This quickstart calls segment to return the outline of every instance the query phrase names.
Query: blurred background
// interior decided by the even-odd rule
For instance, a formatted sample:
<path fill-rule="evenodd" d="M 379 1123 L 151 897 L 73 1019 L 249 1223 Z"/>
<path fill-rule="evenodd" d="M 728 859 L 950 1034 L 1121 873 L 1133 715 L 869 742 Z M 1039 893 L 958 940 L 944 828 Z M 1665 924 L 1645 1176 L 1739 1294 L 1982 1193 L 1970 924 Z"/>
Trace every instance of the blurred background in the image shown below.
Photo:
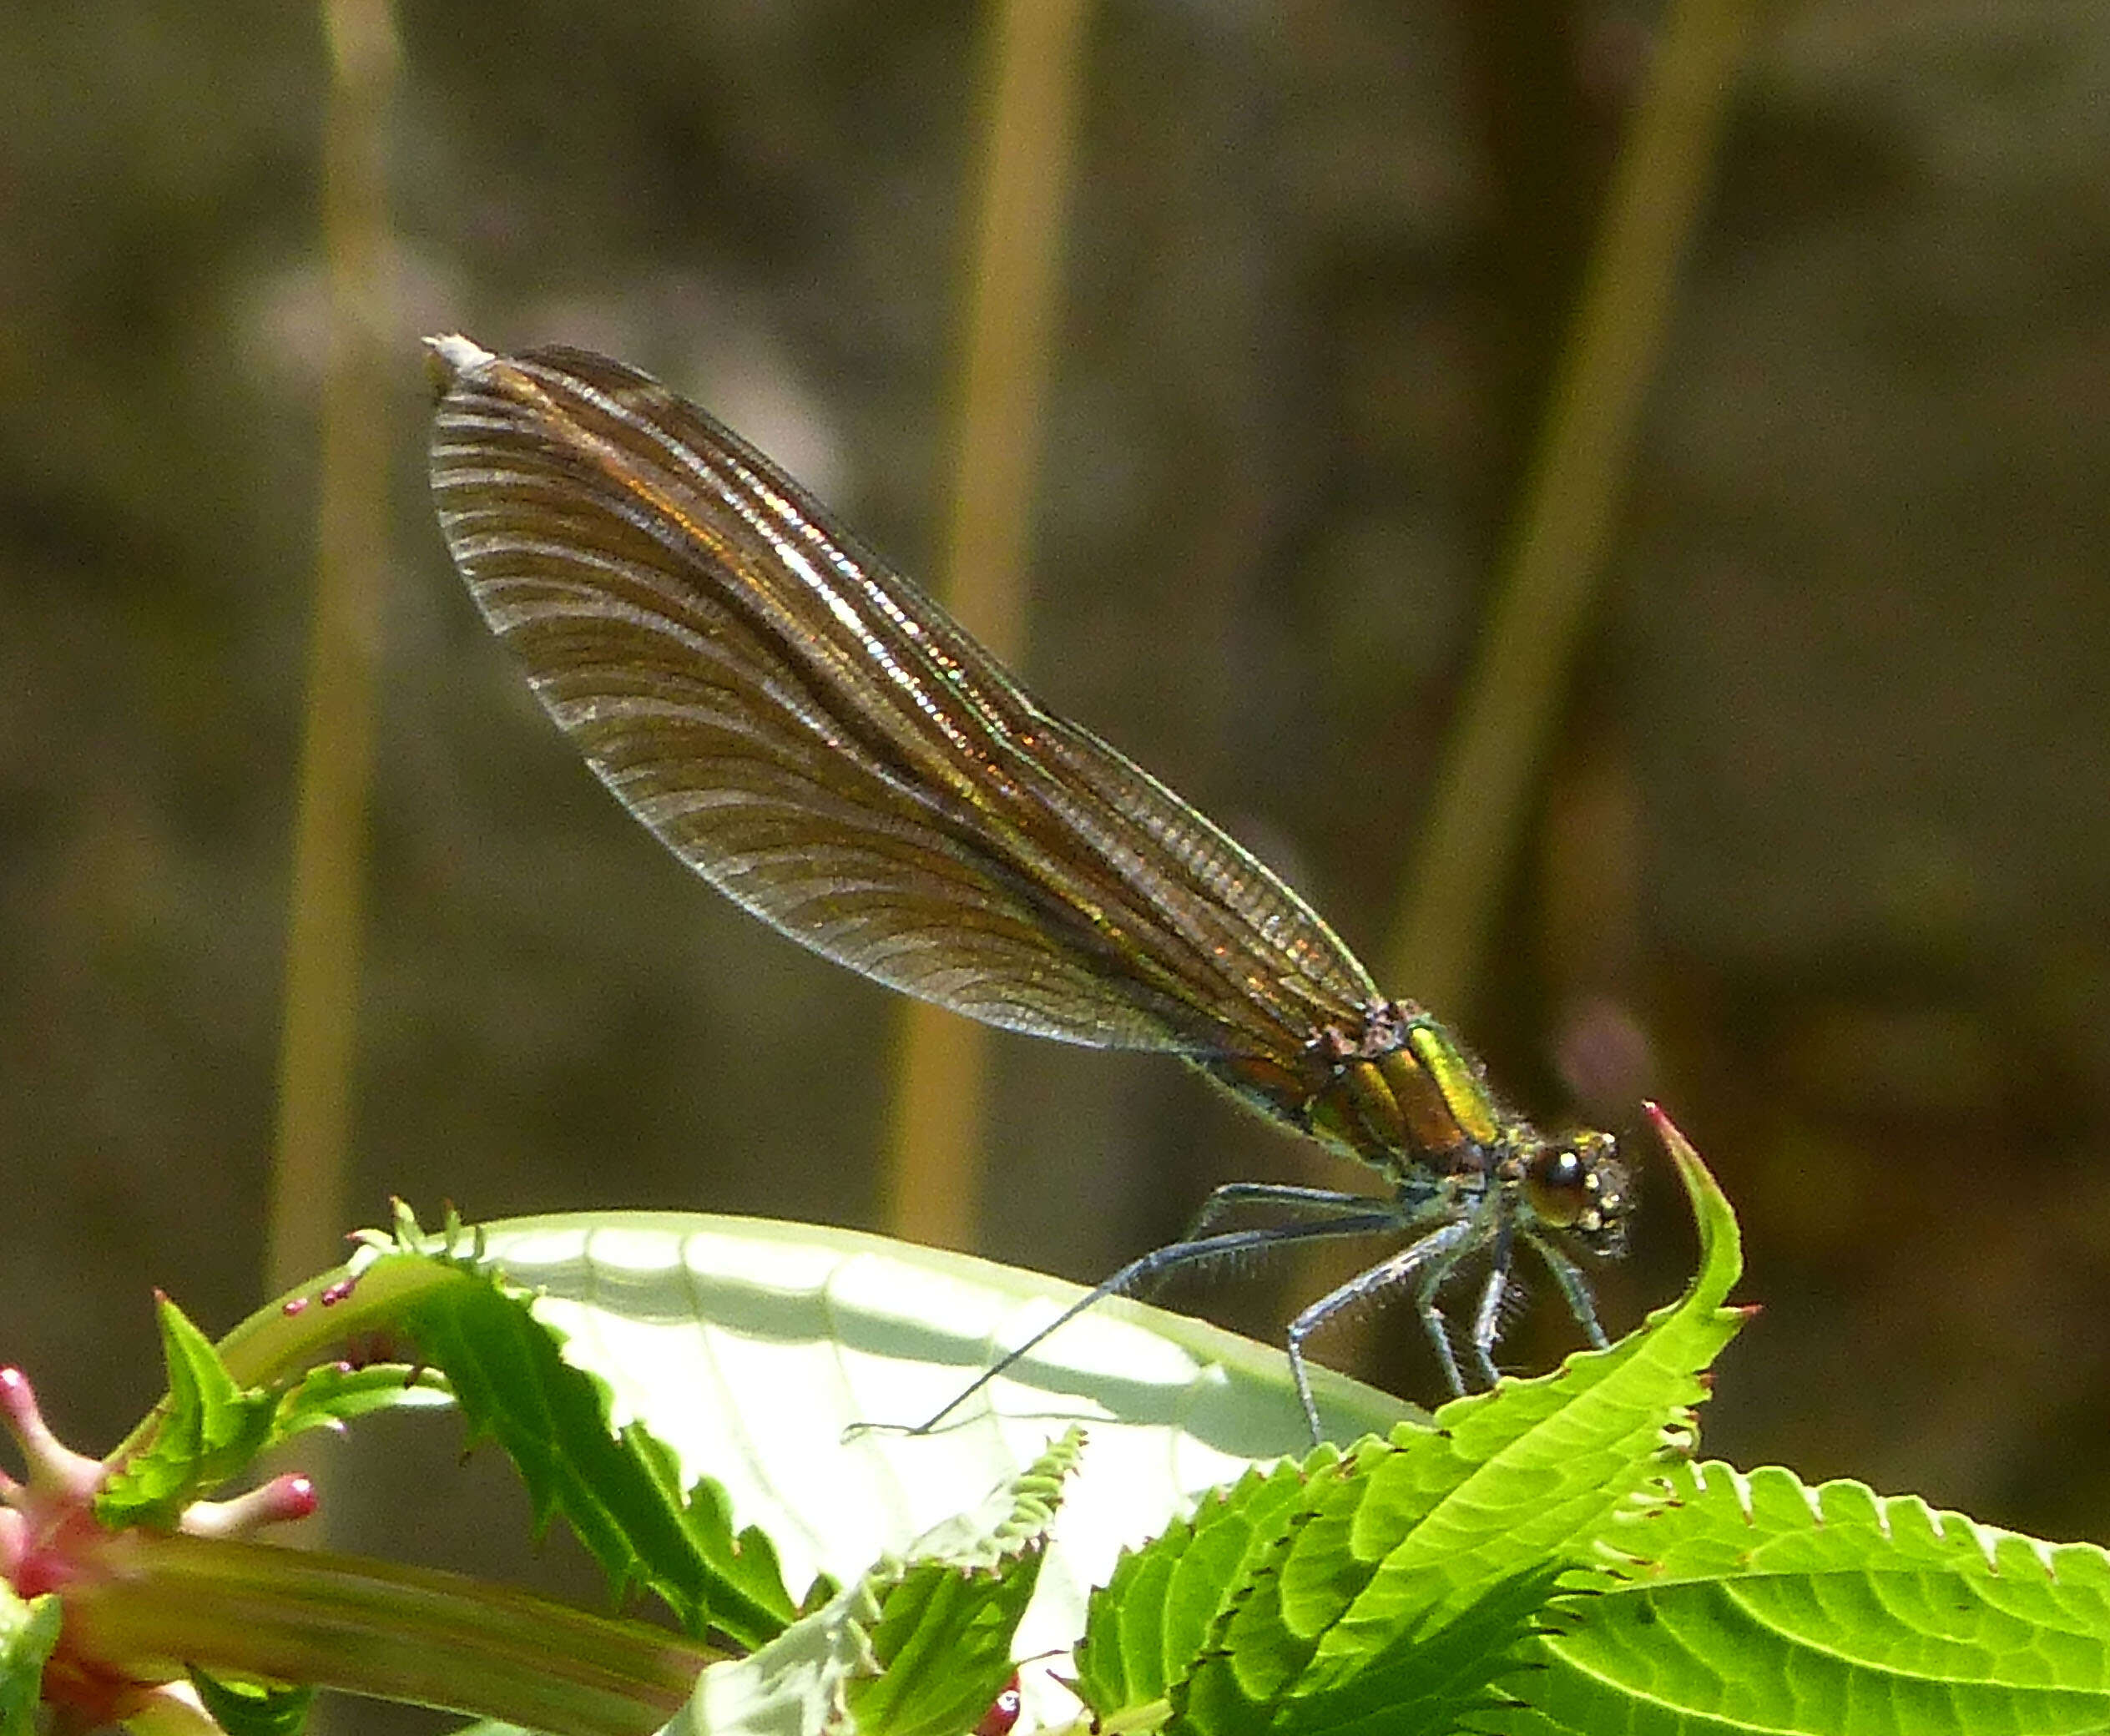
<path fill-rule="evenodd" d="M 1663 16 L 1646 4 L 1105 0 L 1079 12 L 1031 498 L 1021 662 L 1037 688 L 1226 823 L 1305 891 L 1396 993 L 1436 1001 L 1522 1108 L 1631 1133 L 1645 1193 L 1633 1256 L 1599 1286 L 1615 1332 L 1679 1289 L 1692 1233 L 1636 1105 L 1658 1096 L 1712 1162 L 1744 1217 L 1753 1323 L 1721 1361 L 1705 1450 L 1870 1483 L 2060 1537 L 2110 1527 L 2110 10 L 2087 4 L 1803 0 L 1754 21 L 1713 139 L 1635 433 L 1601 489 L 1609 532 L 1550 684 L 1492 700 L 1552 719 L 1447 986 L 1401 979 L 1440 780 L 1506 573 L 1614 165 L 1661 49 Z M 762 929 L 693 879 L 609 800 L 537 709 L 452 573 L 426 500 L 421 333 L 588 345 L 655 371 L 770 449 L 910 573 L 949 565 L 998 14 L 964 3 L 337 7 L 141 4 L 0 13 L 0 1359 L 26 1367 L 76 1445 L 112 1443 L 160 1390 L 149 1285 L 220 1331 L 267 1294 L 287 976 L 295 869 L 322 500 L 374 587 L 350 612 L 354 718 L 336 933 L 357 938 L 342 1198 L 311 1198 L 336 1228 L 383 1220 L 390 1193 L 476 1216 L 634 1204 L 886 1225 L 902 1022 L 894 999 Z M 984 1178 L 958 1184 L 974 1249 L 1088 1280 L 1174 1234 L 1219 1180 L 1357 1181 L 1239 1113 L 1174 1063 L 1000 1037 L 987 1045 Z M 347 1511 L 457 1566 L 523 1523 L 505 1480 L 431 1423 L 396 1431 Z M 1428 1351 L 1402 1310 L 1320 1350 L 1410 1395 L 1436 1395 Z M 1185 1286 L 1167 1299 L 1268 1336 L 1317 1279 Z M 1543 1296 L 1507 1342 L 1518 1366 L 1547 1366 L 1574 1338 Z"/>

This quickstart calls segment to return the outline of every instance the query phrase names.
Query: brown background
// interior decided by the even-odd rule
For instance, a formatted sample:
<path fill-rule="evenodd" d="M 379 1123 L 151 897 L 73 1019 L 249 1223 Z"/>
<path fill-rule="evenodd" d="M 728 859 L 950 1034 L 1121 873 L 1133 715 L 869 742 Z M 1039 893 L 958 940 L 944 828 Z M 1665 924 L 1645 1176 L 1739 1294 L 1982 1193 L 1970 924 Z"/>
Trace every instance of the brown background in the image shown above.
<path fill-rule="evenodd" d="M 1628 486 L 1614 557 L 1543 800 L 1470 1005 L 1447 1007 L 1520 1101 L 1559 1111 L 1558 1056 L 1648 1033 L 1653 1061 L 1612 1074 L 1616 1118 L 1653 1091 L 1708 1153 L 1744 1214 L 1756 1323 L 1723 1361 L 1709 1450 L 1870 1482 L 2055 1535 L 2110 1536 L 2110 9 L 1834 0 L 1774 8 L 1747 70 Z M 911 573 L 933 563 L 962 304 L 977 17 L 966 5 L 482 6 L 408 3 L 391 145 L 400 315 L 396 556 L 386 603 L 357 1112 L 356 1219 L 377 1221 L 391 1190 L 482 1216 L 598 1204 L 681 1206 L 874 1224 L 893 1009 L 885 995 L 770 936 L 694 883 L 605 797 L 533 706 L 450 573 L 422 494 L 420 331 L 588 343 L 659 371 L 780 453 Z M 324 295 L 318 234 L 322 43 L 300 7 L 141 5 L 0 13 L 0 1357 L 28 1367 L 76 1442 L 108 1444 L 158 1391 L 149 1285 L 219 1330 L 257 1302 L 308 591 Z M 1367 955 L 1382 950 L 1608 160 L 1649 50 L 1648 8 L 1476 5 L 1105 3 L 1093 27 L 1035 563 L 1033 681 L 1269 853 Z M 1232 1176 L 1345 1179 L 1236 1116 L 1174 1065 L 1001 1042 L 988 1252 L 1088 1277 L 1174 1231 L 1210 1182 Z M 502 1479 L 387 1425 L 388 1457 L 435 1462 L 371 1496 L 393 1538 L 447 1560 L 519 1521 Z M 1676 1291 L 1692 1250 L 1656 1158 L 1636 1256 L 1603 1286 L 1615 1326 Z M 1373 1376 L 1427 1396 L 1426 1352 L 1396 1315 L 1376 1335 Z M 1182 1295 L 1268 1332 L 1281 1299 L 1234 1284 Z M 1542 1310 L 1511 1342 L 1532 1363 L 1567 1344 Z"/>

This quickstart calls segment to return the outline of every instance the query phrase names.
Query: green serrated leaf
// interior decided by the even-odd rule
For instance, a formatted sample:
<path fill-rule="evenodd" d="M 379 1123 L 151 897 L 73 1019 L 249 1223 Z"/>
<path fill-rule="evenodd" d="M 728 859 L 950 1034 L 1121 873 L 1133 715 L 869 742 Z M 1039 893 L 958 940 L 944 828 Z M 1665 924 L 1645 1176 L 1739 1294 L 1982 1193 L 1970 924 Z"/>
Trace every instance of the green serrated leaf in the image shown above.
<path fill-rule="evenodd" d="M 968 1729 L 1012 1676 L 1011 1641 L 1037 1581 L 1044 1549 L 1037 1545 L 1000 1565 L 980 1569 L 929 1562 L 908 1568 L 885 1593 L 871 1643 L 881 1673 L 851 1680 L 846 1698 L 856 1728 L 868 1736 L 956 1736 Z"/>
<path fill-rule="evenodd" d="M 561 1335 L 563 1360 L 608 1382 L 618 1424 L 639 1423 L 675 1451 L 684 1483 L 708 1473 L 741 1524 L 767 1531 L 794 1586 L 812 1581 L 801 1613 L 826 1600 L 825 1577 L 853 1586 L 877 1558 L 904 1556 L 961 1504 L 961 1491 L 1007 1484 L 1073 1420 L 1091 1426 L 1091 1456 L 1066 1501 L 1013 1650 L 1021 1658 L 1065 1654 L 1082 1629 L 1087 1592 L 1111 1572 L 1121 1550 L 1152 1537 L 1198 1496 L 1263 1461 L 1310 1446 L 1280 1347 L 1239 1339 L 1193 1320 L 1118 1299 L 1066 1327 L 941 1429 L 921 1436 L 901 1430 L 955 1399 L 1001 1345 L 1021 1340 L 1079 1294 L 1074 1285 L 950 1254 L 810 1225 L 673 1214 L 593 1214 L 494 1224 L 458 1238 L 454 1274 L 502 1273 Z M 1323 1370 L 1314 1371 L 1322 1416 L 1345 1436 L 1391 1426 L 1412 1407 Z M 401 1305 L 428 1290 L 369 1254 L 346 1309 L 361 1310 L 361 1330 L 389 1326 Z M 1028 1724 L 1074 1717 L 1075 1705 L 1046 1665 L 1022 1673 Z"/>
<path fill-rule="evenodd" d="M 859 1730 L 867 1736 L 954 1736 L 968 1728 L 1011 1678 L 1012 1637 L 1035 1588 L 1065 1479 L 1077 1464 L 1083 1440 L 1080 1431 L 1072 1430 L 983 1507 L 979 1522 L 949 1522 L 930 1537 L 880 1596 L 880 1617 L 871 1633 L 871 1652 L 880 1673 L 847 1683 L 845 1703 Z"/>
<path fill-rule="evenodd" d="M 1063 1480 L 1077 1461 L 1081 1437 L 1073 1430 L 1018 1476 L 972 1511 L 940 1527 L 909 1560 L 887 1560 L 750 1658 L 719 1663 L 705 1671 L 689 1705 L 669 1728 L 669 1736 L 952 1736 L 968 1728 L 1010 1678 L 1012 1633 L 1034 1589 Z"/>
<path fill-rule="evenodd" d="M 1513 1654 L 1537 1630 L 1562 1567 L 1552 1562 L 1495 1584 L 1483 1596 L 1436 1629 L 1402 1631 L 1364 1659 L 1359 1669 L 1263 1707 L 1245 1696 L 1224 1693 L 1229 1678 L 1219 1673 L 1199 1673 L 1175 1728 L 1229 1732 L 1264 1728 L 1274 1736 L 1452 1736 L 1470 1716 L 1505 1703 L 1495 1684 L 1514 1668 Z"/>
<path fill-rule="evenodd" d="M 62 1612 L 58 1596 L 48 1593 L 25 1601 L 0 1577 L 0 1736 L 35 1736 L 43 1667 L 56 1648 L 61 1635 Z"/>
<path fill-rule="evenodd" d="M 707 1479 L 683 1488 L 676 1456 L 639 1424 L 612 1433 L 608 1390 L 598 1379 L 563 1360 L 560 1334 L 533 1315 L 529 1298 L 486 1274 L 481 1280 L 421 1294 L 401 1320 L 426 1358 L 445 1375 L 473 1434 L 496 1440 L 520 1471 L 539 1526 L 563 1517 L 608 1572 L 618 1594 L 639 1583 L 661 1597 L 694 1634 L 715 1631 L 743 1647 L 764 1645 L 796 1617 L 769 1540 L 753 1527 L 734 1536 L 725 1492 Z"/>
<path fill-rule="evenodd" d="M 157 1310 L 170 1386 L 149 1446 L 117 1469 L 96 1501 L 96 1516 L 106 1526 L 135 1524 L 163 1530 L 174 1527 L 184 1508 L 245 1471 L 270 1440 L 276 1396 L 265 1389 L 241 1387 L 230 1375 L 214 1346 L 171 1300 L 163 1297 Z"/>
<path fill-rule="evenodd" d="M 1680 1451 L 1691 1436 L 1691 1410 L 1706 1395 L 1699 1378 L 1740 1327 L 1745 1316 L 1720 1305 L 1742 1271 L 1734 1215 L 1694 1153 L 1673 1131 L 1673 1154 L 1686 1182 L 1699 1230 L 1702 1267 L 1683 1298 L 1608 1350 L 1575 1355 L 1557 1373 L 1534 1380 L 1507 1380 L 1494 1392 L 1452 1402 L 1436 1413 L 1437 1433 L 1401 1436 L 1398 1449 L 1370 1461 L 1367 1494 L 1356 1508 L 1351 1553 L 1380 1563 L 1352 1607 L 1329 1627 L 1315 1664 L 1322 1675 L 1357 1668 L 1358 1655 L 1387 1648 L 1401 1630 L 1440 1628 L 1456 1612 L 1479 1605 L 1493 1590 L 1552 1561 L 1575 1561 L 1615 1512 L 1640 1489 L 1665 1448 Z M 1297 1564 L 1285 1568 L 1293 1590 Z"/>
<path fill-rule="evenodd" d="M 870 1632 L 881 1611 L 872 1586 L 862 1581 L 847 1587 L 818 1610 L 795 1621 L 750 1656 L 714 1664 L 704 1672 L 689 1705 L 667 1726 L 663 1736 L 848 1736 L 851 1729 L 845 1698 L 851 1679 L 876 1673 L 880 1667 L 870 1648 Z"/>
<path fill-rule="evenodd" d="M 376 1411 L 402 1408 L 444 1408 L 454 1403 L 452 1392 L 437 1370 L 385 1362 L 356 1368 L 332 1364 L 313 1369 L 279 1399 L 270 1441 L 273 1445 L 310 1429 L 346 1423 Z"/>
<path fill-rule="evenodd" d="M 313 1688 L 220 1682 L 195 1668 L 188 1671 L 189 1679 L 205 1708 L 228 1736 L 296 1736 L 304 1727 L 315 1694 Z"/>
<path fill-rule="evenodd" d="M 1517 1667 L 1510 1654 L 1565 1572 L 1590 1559 L 1590 1542 L 1644 1486 L 1666 1446 L 1689 1439 L 1691 1407 L 1704 1395 L 1697 1377 L 1742 1321 L 1719 1305 L 1740 1271 L 1734 1215 L 1688 1145 L 1674 1151 L 1701 1226 L 1702 1269 L 1683 1299 L 1609 1350 L 1575 1356 L 1552 1376 L 1504 1382 L 1495 1392 L 1456 1401 L 1436 1413 L 1437 1433 L 1401 1431 L 1392 1445 L 1370 1441 L 1312 1481 L 1278 1537 L 1248 1565 L 1244 1583 L 1225 1588 L 1223 1615 L 1190 1674 L 1169 1686 L 1175 1728 L 1216 1733 L 1255 1728 L 1326 1730 L 1360 1719 L 1421 1705 L 1436 1728 L 1491 1701 L 1496 1682 Z"/>
<path fill-rule="evenodd" d="M 1592 1597 L 1557 1599 L 1559 1628 L 1526 1649 L 1528 1669 L 1506 1684 L 1532 1709 L 1482 1719 L 1475 1728 L 1507 1732 L 1618 1728 L 1636 1736 L 1765 1731 L 1768 1736 L 1991 1736 L 2019 1731 L 2048 1736 L 2110 1729 L 2110 1553 L 2091 1545 L 2048 1545 L 1843 1481 L 1810 1489 L 1783 1469 L 1744 1474 L 1713 1462 L 1672 1469 L 1668 1505 L 1621 1524 L 1610 1541 L 1636 1557 L 1618 1586 Z"/>
<path fill-rule="evenodd" d="M 1174 1524 L 1148 1545 L 1123 1555 L 1107 1586 L 1093 1597 L 1077 1657 L 1078 1692 L 1102 1719 L 1163 1699 L 1173 1683 L 1186 1674 L 1224 1612 L 1226 1597 L 1247 1583 L 1262 1553 L 1279 1542 L 1290 1513 L 1307 1501 L 1309 1476 L 1334 1463 L 1338 1455 L 1327 1446 L 1306 1466 L 1286 1460 L 1269 1472 L 1250 1471 L 1234 1486 L 1204 1496 L 1190 1519 Z"/>

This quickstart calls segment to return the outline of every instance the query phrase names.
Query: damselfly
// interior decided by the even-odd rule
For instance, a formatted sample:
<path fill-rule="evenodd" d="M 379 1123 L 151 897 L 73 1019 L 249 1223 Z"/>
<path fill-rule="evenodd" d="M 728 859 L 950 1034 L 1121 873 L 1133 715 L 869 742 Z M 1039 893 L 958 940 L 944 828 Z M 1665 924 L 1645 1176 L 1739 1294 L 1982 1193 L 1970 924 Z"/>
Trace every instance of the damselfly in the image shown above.
<path fill-rule="evenodd" d="M 1470 1373 L 1489 1386 L 1519 1244 L 1539 1255 L 1592 1344 L 1606 1342 L 1577 1255 L 1618 1252 L 1628 1210 L 1624 1173 L 1606 1133 L 1545 1136 L 1497 1103 L 1475 1057 L 1421 1007 L 1381 996 L 1365 968 L 1297 893 L 1197 810 L 1088 731 L 1046 710 L 932 599 L 872 555 L 795 482 L 738 437 L 641 372 L 592 354 L 558 347 L 498 357 L 456 336 L 431 344 L 443 383 L 431 472 L 443 533 L 489 625 L 521 657 L 537 694 L 608 786 L 670 850 L 721 891 L 796 941 L 881 982 L 989 1023 L 1087 1046 L 1171 1052 L 1266 1117 L 1376 1168 L 1386 1197 L 1244 1182 L 1211 1194 L 1186 1239 L 1126 1265 L 1078 1305 L 1148 1285 L 1171 1269 L 1312 1239 L 1401 1232 L 1408 1245 L 1298 1314 L 1286 1336 L 1299 1399 L 1319 1434 L 1303 1350 L 1312 1332 L 1341 1310 L 1388 1291 L 1411 1294 L 1453 1392 L 1467 1384 L 1437 1299 L 1466 1259 L 1490 1259 L 1466 1334 Z M 1274 1209 L 1285 1222 L 1223 1228 L 1250 1208 Z"/>

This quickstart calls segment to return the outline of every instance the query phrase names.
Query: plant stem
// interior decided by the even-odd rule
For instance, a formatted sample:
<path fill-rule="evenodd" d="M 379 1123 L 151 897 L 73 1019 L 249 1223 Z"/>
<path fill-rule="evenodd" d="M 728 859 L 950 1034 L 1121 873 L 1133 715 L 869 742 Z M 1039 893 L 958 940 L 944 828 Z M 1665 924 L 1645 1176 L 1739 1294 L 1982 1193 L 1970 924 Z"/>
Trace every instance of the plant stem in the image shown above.
<path fill-rule="evenodd" d="M 1088 0 L 1006 0 L 988 8 L 977 232 L 971 263 L 951 514 L 939 596 L 969 628 L 1003 660 L 1017 665 L 1025 649 L 1027 567 L 1035 478 L 1060 285 L 1060 265 L 1090 7 Z M 981 1146 L 989 1049 L 987 1028 L 925 1002 L 904 1003 L 885 1187 L 888 1228 L 904 1239 L 965 1251 L 975 1246 L 986 1158 Z"/>
<path fill-rule="evenodd" d="M 640 1623 L 588 1614 L 531 1594 L 432 1570 L 253 1542 L 127 1532 L 112 1536 L 84 1562 L 85 1573 L 64 1591 L 68 1649 L 144 1682 L 179 1677 L 191 1665 L 213 1674 L 310 1685 L 498 1719 L 561 1736 L 649 1736 L 685 1703 L 701 1670 L 723 1653 Z"/>
<path fill-rule="evenodd" d="M 1417 999 L 1462 1017 L 1476 964 L 1524 834 L 1540 764 L 1555 729 L 1603 573 L 1644 401 L 1669 317 L 1678 274 L 1699 217 L 1745 45 L 1759 9 L 1749 0 L 1679 0 L 1667 10 L 1645 96 L 1629 125 L 1519 512 L 1500 593 L 1484 632 L 1474 674 L 1421 830 L 1416 871 L 1398 915 L 1382 980 L 1409 986 Z"/>

